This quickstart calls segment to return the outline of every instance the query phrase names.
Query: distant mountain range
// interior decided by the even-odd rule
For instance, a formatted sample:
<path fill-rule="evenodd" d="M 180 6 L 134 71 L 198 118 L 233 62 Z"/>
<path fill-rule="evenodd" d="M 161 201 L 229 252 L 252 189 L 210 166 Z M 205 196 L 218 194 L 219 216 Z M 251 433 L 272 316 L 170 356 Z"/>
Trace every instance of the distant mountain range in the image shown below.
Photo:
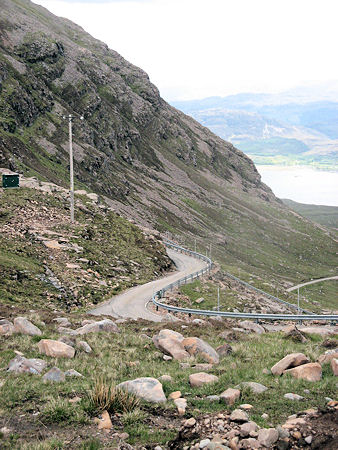
<path fill-rule="evenodd" d="M 338 90 L 332 85 L 324 87 L 296 89 L 279 94 L 239 94 L 226 97 L 212 97 L 199 100 L 172 102 L 173 106 L 191 116 L 223 138 L 231 142 L 251 157 L 256 164 L 278 164 L 287 165 L 302 164 L 314 166 L 323 169 L 338 169 Z"/>

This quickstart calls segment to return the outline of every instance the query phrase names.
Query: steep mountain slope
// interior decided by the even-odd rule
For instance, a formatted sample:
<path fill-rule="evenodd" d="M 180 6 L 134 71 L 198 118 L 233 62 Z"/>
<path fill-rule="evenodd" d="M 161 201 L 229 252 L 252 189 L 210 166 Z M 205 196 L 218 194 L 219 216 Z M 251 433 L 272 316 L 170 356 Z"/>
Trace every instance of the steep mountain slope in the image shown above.
<path fill-rule="evenodd" d="M 168 105 L 143 71 L 124 60 L 121 56 L 68 20 L 59 18 L 27 0 L 1 0 L 0 19 L 0 63 L 1 89 L 0 112 L 0 165 L 67 186 L 68 182 L 68 144 L 67 124 L 62 118 L 63 114 L 84 115 L 85 121 L 74 120 L 74 140 L 76 187 L 86 186 L 105 197 L 112 207 L 142 224 L 183 237 L 189 246 L 196 237 L 199 250 L 204 250 L 206 244 L 213 243 L 213 253 L 231 271 L 241 265 L 245 270 L 260 276 L 275 275 L 282 280 L 330 274 L 334 263 L 335 248 L 333 239 L 329 234 L 293 213 L 276 198 L 268 187 L 263 184 L 253 162 L 241 152 L 209 131 L 194 120 Z"/>

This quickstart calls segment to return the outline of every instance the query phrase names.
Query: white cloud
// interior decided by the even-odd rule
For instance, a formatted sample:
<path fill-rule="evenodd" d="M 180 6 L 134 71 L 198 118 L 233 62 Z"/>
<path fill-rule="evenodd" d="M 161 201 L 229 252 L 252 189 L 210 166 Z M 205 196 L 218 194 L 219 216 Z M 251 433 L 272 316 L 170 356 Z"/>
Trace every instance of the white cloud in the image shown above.
<path fill-rule="evenodd" d="M 55 14 L 69 18 L 80 25 L 95 37 L 102 40 L 132 63 L 144 69 L 159 88 L 163 96 L 168 99 L 204 97 L 246 91 L 272 91 L 285 89 L 305 82 L 338 79 L 338 63 L 335 46 L 338 41 L 338 29 L 336 22 L 338 7 L 336 0 L 249 0 L 117 0 L 110 2 L 81 2 L 54 0 L 35 0 Z"/>

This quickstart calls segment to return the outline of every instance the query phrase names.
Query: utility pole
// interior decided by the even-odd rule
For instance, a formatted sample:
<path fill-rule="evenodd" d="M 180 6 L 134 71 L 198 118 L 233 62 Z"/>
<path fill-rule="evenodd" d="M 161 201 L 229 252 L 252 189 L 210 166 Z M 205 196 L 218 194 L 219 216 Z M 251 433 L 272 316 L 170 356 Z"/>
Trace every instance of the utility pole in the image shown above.
<path fill-rule="evenodd" d="M 72 133 L 72 121 L 74 117 L 70 114 L 67 116 L 69 117 L 63 116 L 64 119 L 68 118 L 69 128 L 69 150 L 70 172 L 70 217 L 72 224 L 74 221 L 74 179 L 73 158 L 73 154 Z M 80 116 L 80 120 L 84 120 L 84 116 Z"/>

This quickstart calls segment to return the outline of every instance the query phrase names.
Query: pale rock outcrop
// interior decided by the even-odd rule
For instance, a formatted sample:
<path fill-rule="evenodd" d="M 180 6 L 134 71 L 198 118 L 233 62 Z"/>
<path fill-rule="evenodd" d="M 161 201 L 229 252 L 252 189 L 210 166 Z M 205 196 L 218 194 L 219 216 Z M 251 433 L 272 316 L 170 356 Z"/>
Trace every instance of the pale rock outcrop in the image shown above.
<path fill-rule="evenodd" d="M 17 373 L 25 373 L 40 374 L 47 367 L 47 363 L 43 360 L 39 359 L 28 359 L 18 354 L 15 358 L 10 361 L 7 370 Z"/>
<path fill-rule="evenodd" d="M 318 363 L 309 363 L 284 371 L 285 374 L 289 373 L 290 374 L 295 378 L 300 379 L 304 379 L 308 381 L 320 381 L 320 380 L 322 376 L 322 368 L 320 364 Z"/>
<path fill-rule="evenodd" d="M 190 375 L 189 378 L 189 382 L 192 387 L 199 387 L 205 384 L 214 383 L 218 381 L 218 377 L 214 375 L 203 372 L 198 372 L 200 373 L 195 373 Z"/>
<path fill-rule="evenodd" d="M 166 402 L 166 398 L 163 391 L 162 385 L 157 379 L 149 377 L 144 377 L 130 380 L 120 383 L 117 387 L 118 389 L 122 389 L 127 391 L 144 400 L 155 403 L 162 403 Z"/>
<path fill-rule="evenodd" d="M 293 353 L 286 356 L 275 364 L 271 369 L 272 374 L 280 376 L 286 370 L 290 368 L 299 366 L 310 362 L 309 360 L 304 354 L 300 353 Z"/>
<path fill-rule="evenodd" d="M 207 343 L 201 339 L 194 337 L 185 338 L 182 342 L 183 346 L 190 355 L 195 357 L 198 356 L 207 362 L 213 364 L 219 364 L 219 356 L 215 350 Z"/>
<path fill-rule="evenodd" d="M 75 349 L 72 347 L 62 342 L 49 339 L 42 339 L 38 344 L 38 346 L 40 353 L 45 354 L 52 357 L 58 357 L 73 358 L 75 354 Z"/>
<path fill-rule="evenodd" d="M 240 396 L 240 390 L 238 389 L 228 388 L 228 389 L 221 393 L 220 397 L 222 401 L 226 403 L 228 405 L 232 406 L 235 402 Z"/>
<path fill-rule="evenodd" d="M 43 335 L 42 334 L 41 330 L 37 327 L 25 317 L 18 317 L 14 319 L 14 331 L 17 333 L 22 333 L 22 334 L 34 336 L 34 335 L 39 336 Z"/>

